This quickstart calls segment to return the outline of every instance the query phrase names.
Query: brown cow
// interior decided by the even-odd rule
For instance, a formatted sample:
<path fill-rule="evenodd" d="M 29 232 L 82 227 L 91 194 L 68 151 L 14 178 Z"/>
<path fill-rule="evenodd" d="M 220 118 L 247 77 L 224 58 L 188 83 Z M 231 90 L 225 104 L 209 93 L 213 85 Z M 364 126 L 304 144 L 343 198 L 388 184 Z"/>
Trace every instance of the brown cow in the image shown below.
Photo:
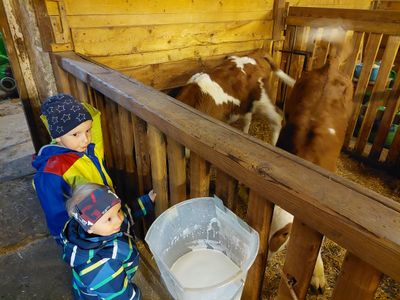
<path fill-rule="evenodd" d="M 289 98 L 285 104 L 285 122 L 277 142 L 277 146 L 333 172 L 336 170 L 336 163 L 342 147 L 349 118 L 352 112 L 353 86 L 351 79 L 339 71 L 339 64 L 340 58 L 335 43 L 332 43 L 327 62 L 322 68 L 303 73 L 301 77 L 296 83 Z M 271 228 L 277 228 L 275 232 L 271 230 L 269 243 L 279 250 L 289 237 L 293 216 L 278 207 L 279 214 L 274 212 Z M 322 293 L 326 283 L 322 258 L 319 252 L 311 283 L 312 287 Z"/>
<path fill-rule="evenodd" d="M 244 57 L 230 56 L 219 66 L 207 73 L 197 73 L 190 78 L 187 85 L 183 87 L 176 98 L 181 101 L 217 119 L 229 124 L 240 120 L 244 124 L 243 131 L 248 134 L 253 112 L 265 116 L 273 129 L 273 133 L 272 144 L 276 143 L 281 127 L 282 118 L 276 107 L 271 101 L 267 93 L 268 81 L 269 76 L 273 73 L 292 87 L 295 81 L 278 68 L 269 56 L 257 53 Z"/>

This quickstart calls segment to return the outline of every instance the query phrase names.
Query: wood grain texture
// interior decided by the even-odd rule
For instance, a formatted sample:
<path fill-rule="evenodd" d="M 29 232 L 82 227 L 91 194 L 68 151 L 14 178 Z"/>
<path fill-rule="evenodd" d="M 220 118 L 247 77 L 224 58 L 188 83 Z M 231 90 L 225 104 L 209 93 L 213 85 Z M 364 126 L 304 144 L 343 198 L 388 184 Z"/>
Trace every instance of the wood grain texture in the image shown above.
<path fill-rule="evenodd" d="M 347 252 L 342 265 L 341 270 L 332 295 L 333 300 L 351 299 L 352 300 L 366 300 L 373 299 L 380 282 L 381 277 L 381 273 L 370 265 L 361 260 L 350 252 Z"/>
<path fill-rule="evenodd" d="M 193 109 L 155 90 L 141 84 L 118 73 L 99 66 L 94 66 L 74 56 L 61 58 L 62 68 L 80 78 L 85 78 L 91 86 L 150 124 L 162 130 L 165 134 L 194 151 L 201 157 L 207 157 L 208 161 L 255 191 L 294 215 L 311 228 L 315 228 L 368 263 L 397 280 L 400 279 L 398 271 L 400 267 L 400 241 L 397 233 L 400 232 L 400 205 L 397 203 L 315 166 L 310 163 L 241 133 L 227 125 L 205 116 Z"/>

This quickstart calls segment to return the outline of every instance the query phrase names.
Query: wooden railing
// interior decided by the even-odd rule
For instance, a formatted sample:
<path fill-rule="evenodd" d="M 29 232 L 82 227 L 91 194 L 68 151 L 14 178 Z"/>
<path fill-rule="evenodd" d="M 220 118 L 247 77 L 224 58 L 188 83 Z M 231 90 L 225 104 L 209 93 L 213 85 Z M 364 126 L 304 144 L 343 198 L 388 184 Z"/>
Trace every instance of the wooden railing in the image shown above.
<path fill-rule="evenodd" d="M 375 164 L 381 164 L 394 169 L 400 167 L 400 112 L 399 108 L 400 102 L 400 60 L 398 53 L 400 42 L 400 12 L 345 9 L 337 9 L 298 7 L 290 7 L 286 19 L 287 31 L 283 54 L 284 68 L 295 78 L 300 77 L 303 69 L 308 70 L 320 67 L 325 63 L 330 44 L 322 39 L 323 34 L 328 40 L 334 26 L 340 26 L 347 31 L 345 44 L 349 44 L 353 51 L 342 66 L 342 71 L 353 79 L 355 91 L 354 96 L 354 111 L 349 123 L 344 146 L 346 150 Z M 378 76 L 375 80 L 370 80 L 373 64 L 381 60 Z M 357 79 L 353 77 L 355 68 L 357 63 L 362 63 L 362 68 Z M 308 56 L 307 65 L 304 65 L 304 57 L 292 52 L 299 51 Z M 287 92 L 283 91 L 282 96 L 283 102 Z M 394 79 L 393 76 L 397 70 L 397 75 Z M 397 128 L 397 133 L 392 137 Z"/>
<path fill-rule="evenodd" d="M 255 262 L 248 274 L 242 300 L 259 299 L 263 283 L 268 247 L 268 234 L 274 203 L 295 215 L 295 219 L 283 273 L 297 282 L 291 288 L 282 280 L 279 292 L 279 299 L 292 299 L 289 291 L 295 292 L 300 299 L 304 299 L 323 234 L 349 251 L 355 259 L 345 262 L 334 295 L 334 299 L 343 299 L 343 293 L 351 291 L 352 299 L 371 299 L 378 284 L 381 271 L 399 282 L 400 278 L 400 204 L 343 179 L 312 164 L 242 133 L 231 127 L 199 112 L 166 95 L 112 70 L 88 62 L 70 53 L 53 56 L 59 92 L 69 92 L 83 101 L 87 101 L 101 110 L 106 150 L 106 163 L 113 171 L 113 177 L 119 190 L 127 197 L 136 192 L 142 192 L 153 187 L 158 195 L 156 207 L 157 216 L 168 207 L 189 197 L 208 196 L 210 179 L 209 175 L 210 163 L 218 169 L 215 183 L 217 195 L 224 199 L 227 206 L 234 210 L 234 182 L 239 181 L 249 187 L 250 193 L 246 221 L 260 233 L 260 248 Z M 186 168 L 184 147 L 191 149 L 189 171 Z M 189 179 L 190 183 L 189 194 L 185 186 Z M 356 277 L 361 271 L 364 276 Z"/>

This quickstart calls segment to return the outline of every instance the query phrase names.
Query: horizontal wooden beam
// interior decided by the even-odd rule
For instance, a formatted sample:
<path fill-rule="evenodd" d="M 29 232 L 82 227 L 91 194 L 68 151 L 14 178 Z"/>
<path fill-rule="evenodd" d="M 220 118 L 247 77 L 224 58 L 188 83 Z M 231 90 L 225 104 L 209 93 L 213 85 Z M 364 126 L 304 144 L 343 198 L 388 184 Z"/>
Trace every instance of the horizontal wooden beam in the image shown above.
<path fill-rule="evenodd" d="M 58 58 L 64 69 L 150 124 L 162 130 L 165 134 L 193 151 L 226 173 L 240 181 L 265 198 L 287 210 L 310 227 L 325 235 L 384 273 L 399 281 L 400 277 L 400 217 L 400 204 L 353 183 L 306 161 L 245 134 L 198 111 L 166 95 L 115 71 L 91 64 L 72 54 Z"/>
<path fill-rule="evenodd" d="M 326 27 L 341 26 L 345 29 L 363 32 L 372 32 L 386 34 L 391 34 L 395 35 L 400 34 L 400 11 L 379 11 L 373 10 L 351 9 L 316 8 L 308 7 L 290 7 L 286 22 L 287 25 L 319 27 Z"/>

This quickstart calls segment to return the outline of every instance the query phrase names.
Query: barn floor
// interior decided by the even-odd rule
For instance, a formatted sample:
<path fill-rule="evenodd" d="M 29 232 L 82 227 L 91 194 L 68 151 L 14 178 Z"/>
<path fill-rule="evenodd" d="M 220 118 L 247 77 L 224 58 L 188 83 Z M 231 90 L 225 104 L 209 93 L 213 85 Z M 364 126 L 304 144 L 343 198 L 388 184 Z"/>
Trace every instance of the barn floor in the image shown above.
<path fill-rule="evenodd" d="M 347 179 L 355 182 L 400 203 L 400 178 L 395 178 L 389 175 L 383 170 L 373 168 L 368 166 L 361 162 L 356 161 L 347 155 L 342 153 L 337 165 L 338 167 L 337 174 Z M 308 295 L 306 299 L 313 300 L 321 300 L 330 299 L 332 294 L 334 285 L 339 274 L 341 265 L 345 254 L 345 250 L 331 240 L 325 239 L 322 251 L 322 257 L 324 262 L 326 275 L 328 286 L 323 295 Z M 269 300 L 275 297 L 279 286 L 280 276 L 280 271 L 283 265 L 285 251 L 282 251 L 270 260 L 267 267 L 268 273 L 265 279 L 263 290 L 263 300 Z M 396 282 L 389 278 L 384 277 L 374 299 L 384 300 L 382 299 L 393 299 L 400 300 L 400 283 Z M 250 128 L 250 134 L 267 142 L 270 140 L 270 131 L 267 123 L 255 117 Z"/>
<path fill-rule="evenodd" d="M 31 165 L 32 155 L 34 151 L 19 98 L 13 100 L 0 100 L 0 229 L 0 299 L 11 300 L 36 299 L 72 299 L 71 288 L 71 275 L 70 268 L 61 260 L 61 251 L 47 232 L 43 213 L 38 200 L 32 186 L 32 179 L 35 171 Z M 149 270 L 142 264 L 135 276 L 134 280 L 141 289 L 143 294 L 143 300 L 164 300 L 168 299 Z"/>

